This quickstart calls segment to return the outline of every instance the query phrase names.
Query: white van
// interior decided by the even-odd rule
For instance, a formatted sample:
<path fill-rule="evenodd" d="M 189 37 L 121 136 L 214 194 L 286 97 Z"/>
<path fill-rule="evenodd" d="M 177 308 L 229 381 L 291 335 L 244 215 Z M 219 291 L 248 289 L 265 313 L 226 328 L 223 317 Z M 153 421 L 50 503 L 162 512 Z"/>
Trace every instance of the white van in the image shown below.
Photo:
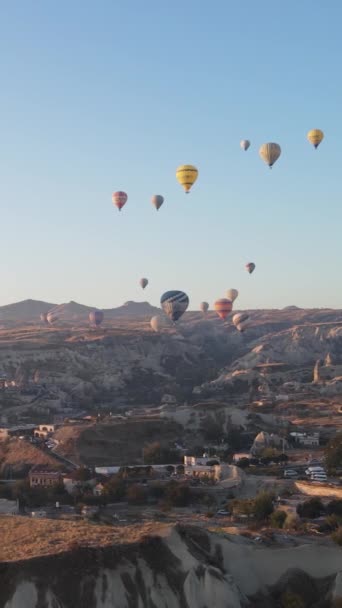
<path fill-rule="evenodd" d="M 327 482 L 327 476 L 325 472 L 321 472 L 323 473 L 315 473 L 311 475 L 311 481 Z"/>
<path fill-rule="evenodd" d="M 305 470 L 306 475 L 310 476 L 315 473 L 325 473 L 323 467 L 319 466 L 312 466 Z"/>

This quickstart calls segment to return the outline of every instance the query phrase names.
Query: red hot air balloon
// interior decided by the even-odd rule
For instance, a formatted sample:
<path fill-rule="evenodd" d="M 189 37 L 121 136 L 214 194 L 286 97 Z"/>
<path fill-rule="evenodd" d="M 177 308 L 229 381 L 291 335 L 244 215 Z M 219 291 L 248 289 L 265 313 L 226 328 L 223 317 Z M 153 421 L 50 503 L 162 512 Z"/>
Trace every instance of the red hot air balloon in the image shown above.
<path fill-rule="evenodd" d="M 232 311 L 232 305 L 233 307 L 232 301 L 225 298 L 224 298 L 217 300 L 214 305 L 214 308 L 217 313 L 221 319 L 225 320 L 230 312 Z"/>
<path fill-rule="evenodd" d="M 91 311 L 89 315 L 89 320 L 91 324 L 97 327 L 100 326 L 103 320 L 104 316 L 102 311 L 100 310 L 93 310 L 95 311 Z"/>
<path fill-rule="evenodd" d="M 126 203 L 128 198 L 127 194 L 125 192 L 121 191 L 117 191 L 112 194 L 112 201 L 113 203 L 118 209 L 120 211 Z"/>

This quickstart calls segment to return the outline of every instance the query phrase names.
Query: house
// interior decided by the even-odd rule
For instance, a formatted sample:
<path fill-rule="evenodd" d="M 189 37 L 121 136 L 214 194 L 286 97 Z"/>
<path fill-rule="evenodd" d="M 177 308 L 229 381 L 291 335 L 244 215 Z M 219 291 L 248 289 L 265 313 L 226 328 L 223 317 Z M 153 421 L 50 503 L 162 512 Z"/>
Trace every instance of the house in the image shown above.
<path fill-rule="evenodd" d="M 319 446 L 320 435 L 319 432 L 308 433 L 304 432 L 303 433 L 299 432 L 291 432 L 290 435 L 296 443 L 302 446 L 316 447 L 320 447 Z"/>
<path fill-rule="evenodd" d="M 0 441 L 2 441 L 12 437 L 21 436 L 32 436 L 36 425 L 30 424 L 22 424 L 20 425 L 11 426 L 9 425 L 3 425 L 0 429 Z"/>
<path fill-rule="evenodd" d="M 188 456 L 184 456 L 184 466 L 207 466 L 208 461 L 209 463 L 215 461 L 219 464 L 220 464 L 220 458 L 216 456 L 209 457 L 208 454 L 204 453 L 202 457 Z"/>
<path fill-rule="evenodd" d="M 6 516 L 13 515 L 17 515 L 19 512 L 19 501 L 17 500 L 9 500 L 1 498 L 0 501 L 0 516 L 4 515 Z"/>
<path fill-rule="evenodd" d="M 54 471 L 42 468 L 37 465 L 31 469 L 29 473 L 29 477 L 30 487 L 50 487 L 62 483 L 62 474 L 58 471 Z"/>
<path fill-rule="evenodd" d="M 184 472 L 186 476 L 197 478 L 202 478 L 211 479 L 217 481 L 221 480 L 221 465 L 214 465 L 210 466 L 204 465 L 189 465 L 191 466 L 184 465 Z"/>
<path fill-rule="evenodd" d="M 244 458 L 250 459 L 251 458 L 251 454 L 248 452 L 241 452 L 239 453 L 235 453 L 233 456 L 233 463 L 236 464 L 240 460 Z"/>
<path fill-rule="evenodd" d="M 54 424 L 40 424 L 34 431 L 34 436 L 40 438 L 44 439 L 48 437 L 55 432 L 56 428 Z"/>

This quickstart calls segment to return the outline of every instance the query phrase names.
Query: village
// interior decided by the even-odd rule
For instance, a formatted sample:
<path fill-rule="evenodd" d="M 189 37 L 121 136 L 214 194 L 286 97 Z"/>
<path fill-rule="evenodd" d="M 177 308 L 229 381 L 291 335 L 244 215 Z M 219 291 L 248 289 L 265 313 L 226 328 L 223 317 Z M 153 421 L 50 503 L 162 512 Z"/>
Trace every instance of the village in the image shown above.
<path fill-rule="evenodd" d="M 0 445 L 29 445 L 54 459 L 56 466 L 33 465 L 23 478 L 0 479 L 0 517 L 16 516 L 43 519 L 83 520 L 123 526 L 142 521 L 181 521 L 203 525 L 234 527 L 240 533 L 254 528 L 254 536 L 260 542 L 268 537 L 261 535 L 255 504 L 262 498 L 269 518 L 269 525 L 284 529 L 284 539 L 288 543 L 288 529 L 298 534 L 326 534 L 334 531 L 333 520 L 341 516 L 342 502 L 341 470 L 326 462 L 327 449 L 321 449 L 319 432 L 290 432 L 287 437 L 261 431 L 256 435 L 249 449 L 232 452 L 226 444 L 209 443 L 192 451 L 179 441 L 163 450 L 159 444 L 147 444 L 143 450 L 141 463 L 99 466 L 87 466 L 74 463 L 57 453 L 58 441 L 54 438 L 59 424 L 39 424 L 3 425 L 0 429 Z M 90 424 L 90 416 L 84 415 L 83 424 Z M 67 422 L 70 426 L 81 423 L 77 420 Z M 167 456 L 177 454 L 173 462 Z"/>

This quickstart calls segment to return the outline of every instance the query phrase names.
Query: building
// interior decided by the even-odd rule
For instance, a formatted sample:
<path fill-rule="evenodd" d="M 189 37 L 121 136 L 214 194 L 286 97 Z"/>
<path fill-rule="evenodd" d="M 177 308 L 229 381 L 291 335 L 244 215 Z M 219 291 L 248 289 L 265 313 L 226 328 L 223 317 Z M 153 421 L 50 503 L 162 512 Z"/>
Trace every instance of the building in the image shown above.
<path fill-rule="evenodd" d="M 34 432 L 34 436 L 40 438 L 44 439 L 49 437 L 49 436 L 55 432 L 56 428 L 54 424 L 42 424 L 35 428 Z"/>
<path fill-rule="evenodd" d="M 218 482 L 221 478 L 221 465 L 214 465 L 210 466 L 202 465 L 186 466 L 185 464 L 184 469 L 185 475 L 189 477 L 211 479 Z"/>
<path fill-rule="evenodd" d="M 50 487 L 62 483 L 62 476 L 60 472 L 41 468 L 42 467 L 37 466 L 32 468 L 29 473 L 29 477 L 30 487 Z"/>
<path fill-rule="evenodd" d="M 0 516 L 8 516 L 17 515 L 19 512 L 19 501 L 17 500 L 9 500 L 0 498 Z"/>
<path fill-rule="evenodd" d="M 319 432 L 308 433 L 302 432 L 304 433 L 296 432 L 291 432 L 290 435 L 293 438 L 296 443 L 302 446 L 309 447 L 319 447 L 319 444 L 320 436 Z"/>
<path fill-rule="evenodd" d="M 248 452 L 241 452 L 239 453 L 235 453 L 233 456 L 233 463 L 236 464 L 240 460 L 244 458 L 250 459 L 252 457 L 250 453 Z"/>
<path fill-rule="evenodd" d="M 208 461 L 210 463 L 215 461 L 216 463 L 220 464 L 220 458 L 216 456 L 209 457 L 207 454 L 203 454 L 203 457 L 188 456 L 184 456 L 184 466 L 207 466 Z"/>
<path fill-rule="evenodd" d="M 21 425 L 12 426 L 8 425 L 3 425 L 0 429 L 0 441 L 3 441 L 11 437 L 20 436 L 32 436 L 36 425 L 30 424 L 23 424 Z"/>
<path fill-rule="evenodd" d="M 209 457 L 205 453 L 202 458 L 193 456 L 184 456 L 184 472 L 186 476 L 198 478 L 205 478 L 214 480 L 219 481 L 221 477 L 221 470 L 220 459 L 217 457 Z M 216 464 L 209 464 L 214 463 Z"/>

